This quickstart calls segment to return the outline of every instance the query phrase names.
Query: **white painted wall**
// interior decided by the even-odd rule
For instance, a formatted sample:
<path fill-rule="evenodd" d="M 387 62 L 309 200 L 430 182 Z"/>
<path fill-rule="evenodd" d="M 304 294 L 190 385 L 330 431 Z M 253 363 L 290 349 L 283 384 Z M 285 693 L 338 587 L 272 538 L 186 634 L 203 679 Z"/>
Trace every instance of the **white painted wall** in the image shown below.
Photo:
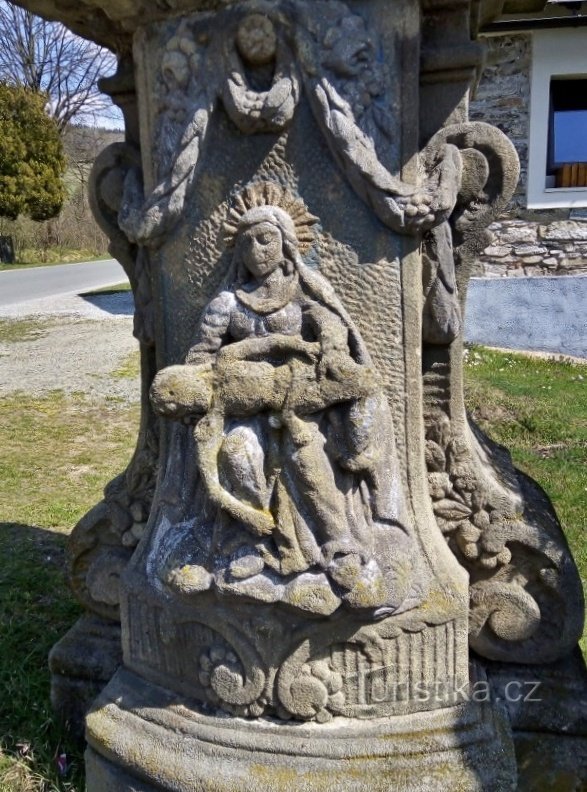
<path fill-rule="evenodd" d="M 527 277 L 490 279 L 472 278 L 468 287 L 466 307 L 465 338 L 467 342 L 509 349 L 542 351 L 569 355 L 587 359 L 587 318 L 585 310 L 587 303 L 587 276 L 559 276 L 536 278 Z"/>
<path fill-rule="evenodd" d="M 545 189 L 545 179 L 547 164 L 548 127 L 549 117 L 549 89 L 551 76 L 583 77 L 587 78 L 587 26 L 574 29 L 542 30 L 533 32 L 530 115 L 528 182 L 528 208 L 536 208 L 587 207 L 587 188 L 562 189 L 558 188 Z"/>

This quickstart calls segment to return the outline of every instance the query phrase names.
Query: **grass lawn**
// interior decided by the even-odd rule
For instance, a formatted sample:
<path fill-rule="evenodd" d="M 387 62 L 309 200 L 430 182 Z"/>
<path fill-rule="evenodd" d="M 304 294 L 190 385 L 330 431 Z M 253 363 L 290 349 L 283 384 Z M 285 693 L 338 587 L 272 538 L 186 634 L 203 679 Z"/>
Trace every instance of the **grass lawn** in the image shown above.
<path fill-rule="evenodd" d="M 0 399 L 0 660 L 0 792 L 47 792 L 55 790 L 83 791 L 81 751 L 69 744 L 51 714 L 47 652 L 75 621 L 80 611 L 68 590 L 63 571 L 64 548 L 67 533 L 83 513 L 100 499 L 102 486 L 125 467 L 132 451 L 138 422 L 138 407 L 116 402 L 92 403 L 83 397 L 55 393 L 42 399 L 16 394 Z M 512 450 L 516 464 L 538 480 L 552 497 L 585 580 L 587 576 L 587 550 L 582 532 L 587 516 L 587 365 L 574 365 L 473 348 L 466 364 L 468 406 L 486 431 Z M 71 767 L 65 777 L 59 775 L 56 759 L 61 752 L 66 754 Z M 120 368 L 118 376 L 135 376 L 136 360 L 129 359 Z M 19 331 L 34 334 L 39 328 L 22 326 Z"/>
<path fill-rule="evenodd" d="M 576 363 L 495 351 L 474 347 L 469 352 L 465 368 L 467 405 L 478 423 L 490 436 L 510 450 L 515 464 L 539 483 L 551 498 L 580 571 L 584 588 L 587 588 L 587 402 L 587 363 Z M 583 634 L 582 651 L 587 657 L 587 634 Z"/>
<path fill-rule="evenodd" d="M 124 292 L 129 292 L 132 290 L 129 281 L 116 285 L 104 287 L 86 292 L 81 293 L 81 297 L 88 297 L 100 295 L 112 295 Z"/>
<path fill-rule="evenodd" d="M 50 319 L 13 319 L 0 321 L 0 343 L 4 344 L 19 343 L 30 341 L 43 335 L 56 321 Z"/>
<path fill-rule="evenodd" d="M 49 699 L 48 651 L 75 621 L 81 611 L 68 589 L 64 573 L 64 550 L 67 533 L 88 508 L 100 499 L 104 484 L 124 468 L 132 452 L 138 424 L 138 407 L 109 401 L 97 403 L 59 393 L 40 399 L 18 394 L 0 399 L 0 644 L 0 792 L 24 792 L 62 790 L 82 792 L 82 755 L 77 747 L 69 744 L 53 717 Z M 71 765 L 66 777 L 60 777 L 56 759 L 63 752 Z"/>

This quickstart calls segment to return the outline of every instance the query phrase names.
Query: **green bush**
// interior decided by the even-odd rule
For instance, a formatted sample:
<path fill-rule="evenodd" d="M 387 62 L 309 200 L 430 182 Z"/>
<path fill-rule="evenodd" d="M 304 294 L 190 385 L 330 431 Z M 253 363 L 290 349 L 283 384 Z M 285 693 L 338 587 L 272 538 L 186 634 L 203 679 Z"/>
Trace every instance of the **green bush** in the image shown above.
<path fill-rule="evenodd" d="M 44 112 L 47 100 L 44 95 L 20 88 L 0 84 L 0 216 L 14 219 L 23 214 L 37 221 L 46 220 L 56 216 L 60 211 L 65 198 L 65 188 L 63 179 L 66 164 L 61 140 L 56 123 Z"/>

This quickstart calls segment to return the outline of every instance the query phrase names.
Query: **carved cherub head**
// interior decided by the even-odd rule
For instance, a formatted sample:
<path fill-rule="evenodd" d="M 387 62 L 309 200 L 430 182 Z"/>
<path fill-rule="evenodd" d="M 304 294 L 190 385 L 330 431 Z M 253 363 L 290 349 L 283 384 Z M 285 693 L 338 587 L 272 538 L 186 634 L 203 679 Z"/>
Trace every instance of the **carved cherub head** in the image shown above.
<path fill-rule="evenodd" d="M 371 65 L 374 55 L 374 45 L 369 35 L 364 21 L 360 16 L 349 14 L 338 20 L 337 24 L 328 29 L 323 42 L 325 53 L 323 59 L 324 65 L 339 75 L 349 77 L 355 77 Z"/>

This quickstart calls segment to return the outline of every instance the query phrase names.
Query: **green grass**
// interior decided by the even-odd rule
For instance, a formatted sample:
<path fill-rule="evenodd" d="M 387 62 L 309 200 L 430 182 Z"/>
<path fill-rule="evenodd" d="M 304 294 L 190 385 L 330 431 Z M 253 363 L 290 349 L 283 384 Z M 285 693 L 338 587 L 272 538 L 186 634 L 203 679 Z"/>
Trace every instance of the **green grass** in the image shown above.
<path fill-rule="evenodd" d="M 63 572 L 65 536 L 26 524 L 2 522 L 0 526 L 0 553 L 3 560 L 0 578 L 0 620 L 2 639 L 2 652 L 0 658 L 0 688 L 2 692 L 0 711 L 0 790 L 24 791 L 33 790 L 83 790 L 80 784 L 82 761 L 76 746 L 70 745 L 50 709 L 47 658 L 50 648 L 71 626 L 79 614 L 79 608 L 68 591 Z M 60 785 L 54 757 L 63 752 L 71 757 L 73 764 L 68 778 Z"/>
<path fill-rule="evenodd" d="M 111 295 L 120 293 L 124 292 L 128 292 L 132 290 L 129 281 L 112 286 L 108 286 L 97 289 L 90 291 L 81 293 L 81 297 L 88 297 L 100 295 Z"/>
<path fill-rule="evenodd" d="M 74 623 L 81 610 L 68 590 L 64 572 L 64 551 L 67 533 L 84 512 L 100 499 L 104 484 L 124 468 L 131 454 L 138 424 L 138 407 L 112 402 L 97 403 L 57 393 L 41 399 L 15 394 L 0 400 L 0 570 L 0 692 L 0 792 L 22 792 L 83 791 L 82 758 L 79 748 L 67 741 L 50 707 L 47 656 L 51 647 Z M 56 755 L 65 752 L 71 765 L 66 777 L 61 779 L 56 766 Z"/>
<path fill-rule="evenodd" d="M 515 464 L 539 483 L 551 498 L 580 571 L 584 586 L 587 586 L 587 544 L 585 533 L 587 522 L 587 364 L 506 353 L 480 348 L 471 348 L 465 368 L 467 405 L 474 417 L 487 434 L 510 450 Z M 582 640 L 583 651 L 587 654 L 587 633 Z"/>
<path fill-rule="evenodd" d="M 0 320 L 0 343 L 7 344 L 24 342 L 33 340 L 45 334 L 48 329 L 55 323 L 51 320 L 27 320 Z"/>
<path fill-rule="evenodd" d="M 118 368 L 112 372 L 112 376 L 118 379 L 137 379 L 140 375 L 140 355 L 139 350 L 135 350 L 128 355 Z"/>

